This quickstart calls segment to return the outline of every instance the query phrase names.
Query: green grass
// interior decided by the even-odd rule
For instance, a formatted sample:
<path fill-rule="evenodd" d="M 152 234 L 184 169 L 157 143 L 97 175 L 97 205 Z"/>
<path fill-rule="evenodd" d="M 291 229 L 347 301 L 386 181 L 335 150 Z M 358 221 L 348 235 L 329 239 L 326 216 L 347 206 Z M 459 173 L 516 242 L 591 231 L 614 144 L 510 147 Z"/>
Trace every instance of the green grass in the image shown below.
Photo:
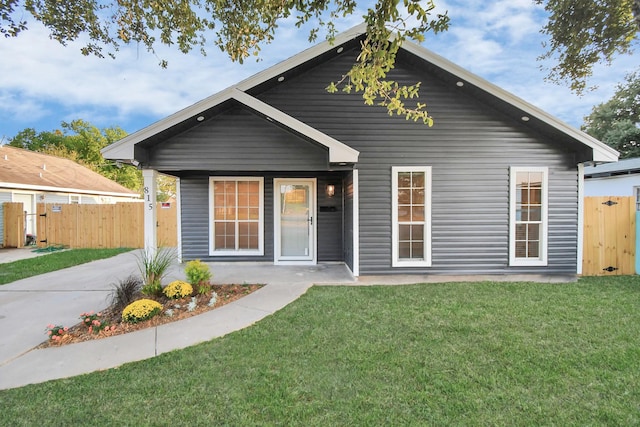
<path fill-rule="evenodd" d="M 101 259 L 108 258 L 132 250 L 127 248 L 119 248 L 115 249 L 73 249 L 60 252 L 55 252 L 33 258 L 26 259 L 13 262 L 0 264 L 0 285 L 6 284 L 14 281 L 34 276 Z"/>
<path fill-rule="evenodd" d="M 586 278 L 570 284 L 499 283 L 457 283 L 380 287 L 314 287 L 292 304 L 251 327 L 204 344 L 107 371 L 0 392 L 0 425 L 227 425 L 234 426 L 279 425 L 285 426 L 480 425 L 503 426 L 555 425 L 560 426 L 640 425 L 640 277 Z"/>

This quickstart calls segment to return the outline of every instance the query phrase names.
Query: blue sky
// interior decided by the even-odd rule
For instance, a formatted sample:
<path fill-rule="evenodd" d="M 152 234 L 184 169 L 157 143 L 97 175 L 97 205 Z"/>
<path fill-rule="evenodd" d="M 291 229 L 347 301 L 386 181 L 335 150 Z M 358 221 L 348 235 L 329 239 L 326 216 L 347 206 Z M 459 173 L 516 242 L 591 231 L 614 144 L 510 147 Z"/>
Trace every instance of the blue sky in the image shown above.
<path fill-rule="evenodd" d="M 123 47 L 115 60 L 81 56 L 79 43 L 64 47 L 49 39 L 47 31 L 36 23 L 31 22 L 29 30 L 15 39 L 0 38 L 0 140 L 9 138 L 25 128 L 34 128 L 38 131 L 49 131 L 60 128 L 60 122 L 83 119 L 101 128 L 118 126 L 132 133 L 297 53 L 311 45 L 306 41 L 308 33 L 295 28 L 290 21 L 284 20 L 273 44 L 263 47 L 260 63 L 250 59 L 242 65 L 232 62 L 213 47 L 206 58 L 196 52 L 186 55 L 164 48 L 159 49 L 159 56 L 169 60 L 169 69 L 160 69 L 157 57 L 136 46 Z M 598 65 L 589 83 L 599 88 L 580 97 L 572 93 L 565 87 L 545 82 L 546 71 L 540 68 L 551 64 L 537 61 L 537 57 L 544 52 L 542 45 L 545 39 L 539 32 L 546 19 L 545 11 L 531 0 L 499 0 L 491 2 L 475 0 L 435 0 L 439 10 L 447 10 L 452 21 L 449 31 L 436 35 L 429 33 L 422 45 L 578 128 L 593 106 L 609 99 L 625 75 L 635 70 L 640 65 L 634 56 L 621 56 L 610 66 Z M 344 30 L 361 22 L 361 13 L 336 22 L 337 29 Z"/>

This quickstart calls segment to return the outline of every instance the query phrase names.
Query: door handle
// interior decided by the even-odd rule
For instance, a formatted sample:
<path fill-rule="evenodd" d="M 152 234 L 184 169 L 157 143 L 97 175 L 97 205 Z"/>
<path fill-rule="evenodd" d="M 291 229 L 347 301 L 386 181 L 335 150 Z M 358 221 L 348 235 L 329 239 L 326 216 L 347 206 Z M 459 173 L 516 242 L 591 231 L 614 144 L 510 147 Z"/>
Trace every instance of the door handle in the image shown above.
<path fill-rule="evenodd" d="M 313 218 L 311 215 L 308 219 L 309 224 L 312 225 L 313 225 Z"/>

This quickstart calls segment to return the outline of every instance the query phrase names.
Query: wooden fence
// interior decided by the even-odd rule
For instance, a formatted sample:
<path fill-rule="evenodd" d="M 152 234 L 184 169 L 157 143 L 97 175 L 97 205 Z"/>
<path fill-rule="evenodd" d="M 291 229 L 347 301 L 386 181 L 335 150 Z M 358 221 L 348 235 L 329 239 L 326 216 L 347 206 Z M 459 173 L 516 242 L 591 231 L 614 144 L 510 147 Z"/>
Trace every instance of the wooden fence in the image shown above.
<path fill-rule="evenodd" d="M 25 245 L 25 216 L 22 203 L 3 203 L 3 216 L 4 220 L 3 231 L 3 245 L 6 247 L 15 247 L 19 248 Z"/>
<path fill-rule="evenodd" d="M 635 197 L 612 197 L 585 197 L 584 210 L 584 240 L 583 267 L 582 272 L 583 276 L 606 275 L 635 275 L 636 220 Z"/>
<path fill-rule="evenodd" d="M 144 203 L 118 203 L 116 204 L 37 204 L 37 246 L 62 245 L 74 248 L 115 248 L 119 247 L 140 248 L 144 247 Z M 24 226 L 24 214 L 22 210 L 22 203 L 4 203 L 4 247 L 22 247 L 25 241 Z M 159 245 L 171 247 L 177 246 L 177 212 L 176 203 L 168 205 L 158 204 L 157 212 L 158 240 Z M 19 218 L 23 218 L 21 224 Z"/>

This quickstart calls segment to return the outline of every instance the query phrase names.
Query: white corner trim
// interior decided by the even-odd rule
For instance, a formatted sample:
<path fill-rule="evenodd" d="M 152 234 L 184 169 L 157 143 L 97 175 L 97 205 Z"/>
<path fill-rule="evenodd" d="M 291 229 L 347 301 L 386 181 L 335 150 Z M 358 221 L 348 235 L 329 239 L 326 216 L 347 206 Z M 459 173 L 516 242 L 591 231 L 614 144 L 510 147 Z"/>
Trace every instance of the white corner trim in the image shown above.
<path fill-rule="evenodd" d="M 353 207 L 352 211 L 353 215 L 352 222 L 353 220 L 353 273 L 354 277 L 358 277 L 360 274 L 360 242 L 359 235 L 360 237 L 359 216 L 359 169 L 353 169 Z"/>
<path fill-rule="evenodd" d="M 584 163 L 578 163 L 578 197 L 577 240 L 577 269 L 576 271 L 578 275 L 582 274 L 584 243 Z"/>

